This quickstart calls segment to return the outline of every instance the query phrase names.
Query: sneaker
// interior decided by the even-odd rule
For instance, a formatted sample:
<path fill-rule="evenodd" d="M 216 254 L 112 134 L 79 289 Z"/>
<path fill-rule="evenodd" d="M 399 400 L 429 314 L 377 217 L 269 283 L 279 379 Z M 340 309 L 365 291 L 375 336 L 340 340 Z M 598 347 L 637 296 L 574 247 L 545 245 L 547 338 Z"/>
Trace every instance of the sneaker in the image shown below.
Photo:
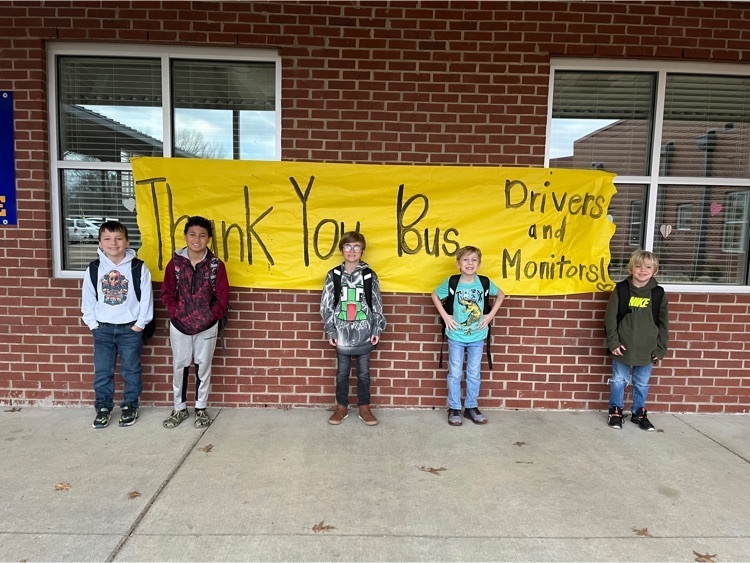
<path fill-rule="evenodd" d="M 331 416 L 328 421 L 329 424 L 334 425 L 339 425 L 347 418 L 348 414 L 348 407 L 340 404 L 337 404 L 336 408 Z"/>
<path fill-rule="evenodd" d="M 470 407 L 464 409 L 464 417 L 472 421 L 473 423 L 482 425 L 488 422 L 487 418 L 481 413 L 477 407 Z"/>
<path fill-rule="evenodd" d="M 196 409 L 195 413 L 194 428 L 204 428 L 210 426 L 212 421 L 209 416 L 206 409 L 205 408 L 201 409 Z"/>
<path fill-rule="evenodd" d="M 621 430 L 622 428 L 623 415 L 622 414 L 622 409 L 617 407 L 610 407 L 609 410 L 608 422 L 608 426 L 613 429 Z"/>
<path fill-rule="evenodd" d="M 136 421 L 139 415 L 138 408 L 130 404 L 126 404 L 122 409 L 121 416 L 119 420 L 119 426 L 122 427 L 129 426 L 133 425 Z"/>
<path fill-rule="evenodd" d="M 448 408 L 448 421 L 449 425 L 454 426 L 461 426 L 462 424 L 461 413 L 460 409 L 454 409 Z"/>
<path fill-rule="evenodd" d="M 189 417 L 189 412 L 186 408 L 181 410 L 173 410 L 169 416 L 163 421 L 163 426 L 166 428 L 171 429 L 176 427 Z"/>
<path fill-rule="evenodd" d="M 632 414 L 631 418 L 631 422 L 638 424 L 641 429 L 645 431 L 654 431 L 655 427 L 652 424 L 647 417 L 647 410 L 642 408 Z"/>
<path fill-rule="evenodd" d="M 359 418 L 368 426 L 374 426 L 378 424 L 378 420 L 377 419 L 372 412 L 370 405 L 361 405 L 359 408 Z"/>
<path fill-rule="evenodd" d="M 96 417 L 93 422 L 92 427 L 98 429 L 105 428 L 109 423 L 111 412 L 110 410 L 104 407 L 100 407 L 97 411 Z"/>

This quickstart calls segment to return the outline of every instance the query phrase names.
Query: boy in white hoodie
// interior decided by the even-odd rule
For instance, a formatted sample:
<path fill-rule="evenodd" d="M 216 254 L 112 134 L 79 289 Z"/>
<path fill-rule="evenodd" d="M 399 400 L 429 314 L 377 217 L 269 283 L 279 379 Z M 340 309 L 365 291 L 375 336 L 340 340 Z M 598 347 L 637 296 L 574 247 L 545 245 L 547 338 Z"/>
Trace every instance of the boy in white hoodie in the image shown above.
<path fill-rule="evenodd" d="M 101 225 L 99 233 L 99 259 L 90 264 L 88 269 L 95 268 L 97 284 L 93 284 L 88 270 L 84 278 L 82 294 L 82 305 L 83 321 L 91 330 L 94 340 L 94 384 L 96 417 L 92 428 L 103 428 L 108 425 L 114 405 L 114 376 L 118 353 L 121 361 L 121 372 L 124 382 L 124 395 L 119 426 L 130 426 L 136 422 L 138 415 L 139 399 L 142 389 L 142 369 L 140 357 L 143 340 L 141 333 L 153 317 L 153 296 L 150 272 L 144 263 L 136 258 L 135 250 L 130 249 L 127 228 L 117 221 L 107 221 Z M 134 270 L 140 268 L 140 302 L 133 286 Z"/>

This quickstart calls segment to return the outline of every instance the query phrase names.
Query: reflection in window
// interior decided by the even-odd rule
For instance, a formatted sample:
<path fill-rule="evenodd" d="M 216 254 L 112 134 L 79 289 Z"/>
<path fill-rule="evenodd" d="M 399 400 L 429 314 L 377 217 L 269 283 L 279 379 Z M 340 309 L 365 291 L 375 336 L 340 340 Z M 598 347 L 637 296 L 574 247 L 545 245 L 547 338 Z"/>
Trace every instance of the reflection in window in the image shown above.
<path fill-rule="evenodd" d="M 726 199 L 726 210 L 724 224 L 723 249 L 726 252 L 745 252 L 746 250 L 748 215 L 748 192 L 728 193 Z"/>
<path fill-rule="evenodd" d="M 53 74 L 55 119 L 51 128 L 51 144 L 55 149 L 52 179 L 56 202 L 55 216 L 61 231 L 56 238 L 60 243 L 55 256 L 57 270 L 82 270 L 96 255 L 96 238 L 98 226 L 107 219 L 117 219 L 128 227 L 132 247 L 140 246 L 130 159 L 139 156 L 272 160 L 277 159 L 277 57 L 259 53 L 260 60 L 239 60 L 235 51 L 171 48 L 169 56 L 158 52 L 158 48 L 140 49 L 134 47 L 129 54 L 108 46 L 93 46 L 88 50 L 59 45 L 50 48 L 50 69 Z M 205 59 L 208 53 L 219 53 L 231 60 Z M 200 55 L 201 59 L 177 58 L 181 55 Z"/>
<path fill-rule="evenodd" d="M 693 185 L 665 184 L 660 186 L 660 196 L 655 228 L 654 251 L 660 259 L 660 280 L 681 283 L 743 284 L 746 273 L 747 209 L 748 203 L 747 192 L 738 192 L 734 189 L 720 185 L 697 186 Z M 690 228 L 681 228 L 686 223 Z"/>
<path fill-rule="evenodd" d="M 610 278 L 616 281 L 622 279 L 628 275 L 627 266 L 630 257 L 635 247 L 641 247 L 643 232 L 643 203 L 646 191 L 646 185 L 621 185 L 617 183 L 617 192 L 612 198 L 608 212 L 609 216 L 616 226 L 616 231 L 610 243 L 610 265 L 609 272 Z"/>
<path fill-rule="evenodd" d="M 742 65 L 714 65 L 710 67 L 624 61 L 606 62 L 553 62 L 552 101 L 548 142 L 549 166 L 616 171 L 617 194 L 613 198 L 608 212 L 615 218 L 626 217 L 629 224 L 619 224 L 610 246 L 610 275 L 614 279 L 635 245 L 653 251 L 660 259 L 659 280 L 684 284 L 748 285 L 748 195 L 750 182 L 750 70 Z M 701 72 L 676 72 L 697 67 Z"/>
<path fill-rule="evenodd" d="M 629 244 L 636 246 L 640 246 L 642 229 L 643 211 L 643 202 L 639 200 L 631 202 L 630 221 L 630 229 Z"/>
<path fill-rule="evenodd" d="M 645 175 L 649 167 L 649 139 L 652 133 L 652 101 L 656 82 L 653 73 L 628 73 L 557 71 L 554 76 L 554 90 L 550 139 L 551 151 L 550 166 L 563 168 L 604 169 L 623 175 Z"/>
<path fill-rule="evenodd" d="M 687 203 L 678 205 L 677 210 L 677 230 L 687 231 L 691 229 L 692 220 L 693 216 L 693 203 Z"/>

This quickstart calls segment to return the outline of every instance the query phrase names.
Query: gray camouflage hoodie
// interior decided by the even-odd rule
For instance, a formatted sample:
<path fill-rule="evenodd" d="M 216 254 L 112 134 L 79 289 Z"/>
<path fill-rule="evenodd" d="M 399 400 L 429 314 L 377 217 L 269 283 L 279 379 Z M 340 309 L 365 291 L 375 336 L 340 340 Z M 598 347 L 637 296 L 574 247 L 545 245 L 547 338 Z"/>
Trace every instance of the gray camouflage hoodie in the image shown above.
<path fill-rule="evenodd" d="M 370 341 L 371 336 L 380 336 L 386 327 L 386 321 L 383 315 L 382 299 L 377 275 L 372 271 L 372 310 L 368 305 L 364 290 L 363 270 L 369 267 L 367 263 L 361 261 L 350 275 L 342 265 L 341 293 L 337 305 L 334 293 L 334 269 L 327 273 L 321 298 L 320 313 L 324 323 L 324 330 L 328 338 L 337 340 L 337 353 L 355 356 L 369 353 L 372 348 Z"/>

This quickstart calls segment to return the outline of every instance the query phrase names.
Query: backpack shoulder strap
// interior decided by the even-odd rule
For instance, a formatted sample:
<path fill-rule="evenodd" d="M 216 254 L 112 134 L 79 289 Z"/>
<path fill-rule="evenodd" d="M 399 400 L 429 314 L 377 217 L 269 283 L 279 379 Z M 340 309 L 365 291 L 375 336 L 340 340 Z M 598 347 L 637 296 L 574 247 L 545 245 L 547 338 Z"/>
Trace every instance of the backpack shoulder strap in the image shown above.
<path fill-rule="evenodd" d="M 484 293 L 483 304 L 484 309 L 482 313 L 487 314 L 491 311 L 490 300 L 490 281 L 488 277 L 482 275 L 478 275 L 480 282 L 482 285 Z"/>
<path fill-rule="evenodd" d="M 620 321 L 624 318 L 627 313 L 629 304 L 630 294 L 629 285 L 627 279 L 626 279 L 616 283 L 616 289 L 618 296 L 617 324 L 619 325 Z"/>
<path fill-rule="evenodd" d="M 372 280 L 373 274 L 372 270 L 368 267 L 369 268 L 364 268 L 362 272 L 363 278 L 365 296 L 369 309 L 372 310 Z"/>
<path fill-rule="evenodd" d="M 483 299 L 483 314 L 487 314 L 491 311 L 490 298 L 490 279 L 486 276 L 478 275 L 480 282 L 482 285 L 484 294 Z M 493 368 L 490 346 L 491 342 L 491 328 L 489 325 L 486 340 L 486 350 L 488 366 L 491 371 Z"/>
<path fill-rule="evenodd" d="M 98 269 L 100 265 L 100 261 L 98 258 L 93 261 L 89 263 L 88 270 L 91 281 L 95 291 L 96 300 L 98 301 Z"/>
<path fill-rule="evenodd" d="M 443 306 L 445 310 L 449 315 L 453 315 L 453 309 L 454 299 L 457 287 L 460 280 L 460 274 L 455 274 L 457 275 L 452 275 L 449 279 L 448 294 L 444 300 Z"/>
<path fill-rule="evenodd" d="M 655 324 L 660 327 L 660 317 L 659 319 L 660 306 L 665 292 L 663 287 L 657 284 L 652 290 L 652 312 Z"/>
<path fill-rule="evenodd" d="M 335 267 L 331 269 L 334 289 L 333 288 L 334 297 L 333 306 L 335 307 L 340 303 L 341 285 L 342 268 L 340 265 Z"/>
<path fill-rule="evenodd" d="M 211 286 L 213 292 L 215 293 L 216 283 L 216 279 L 219 266 L 219 260 L 216 256 L 212 256 L 209 266 L 209 279 Z"/>
<path fill-rule="evenodd" d="M 131 262 L 132 283 L 133 283 L 136 298 L 140 303 L 141 297 L 141 273 L 143 261 L 135 257 Z"/>

